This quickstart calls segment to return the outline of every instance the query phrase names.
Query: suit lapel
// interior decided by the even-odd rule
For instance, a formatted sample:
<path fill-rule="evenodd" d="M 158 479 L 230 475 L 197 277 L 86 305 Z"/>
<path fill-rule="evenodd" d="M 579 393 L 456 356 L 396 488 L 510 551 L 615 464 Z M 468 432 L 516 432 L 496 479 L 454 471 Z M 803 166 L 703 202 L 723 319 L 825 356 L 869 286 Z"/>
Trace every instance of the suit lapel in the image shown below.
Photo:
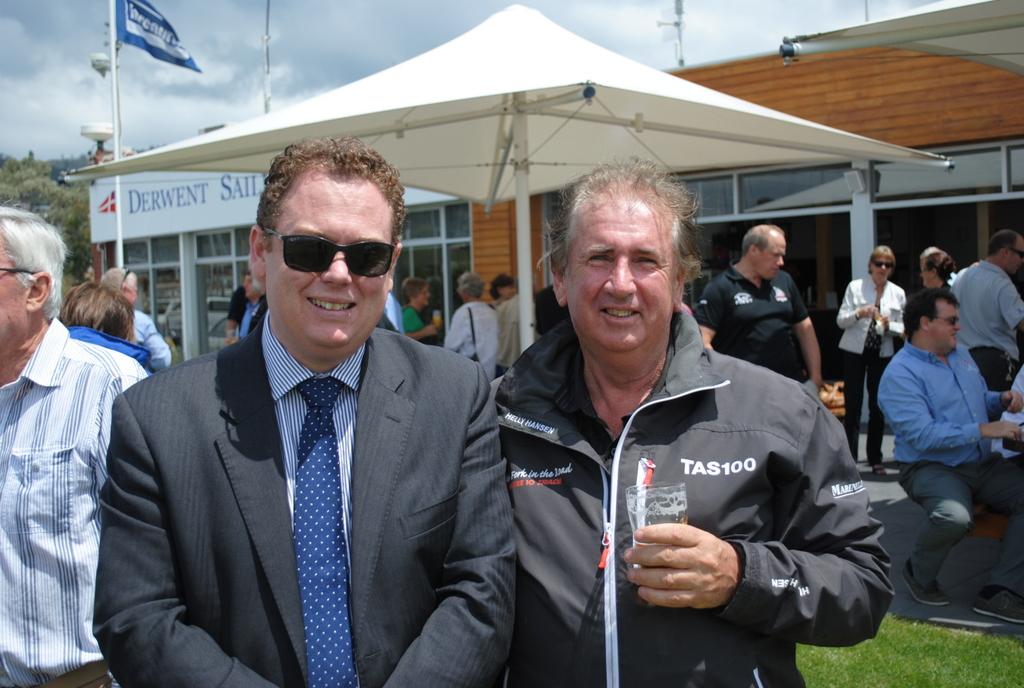
<path fill-rule="evenodd" d="M 280 435 L 262 353 L 261 328 L 237 346 L 221 351 L 217 366 L 217 386 L 222 402 L 221 414 L 227 421 L 227 432 L 215 441 L 252 543 L 304 674 L 306 670 L 304 630 L 301 603 L 299 596 L 290 511 L 288 506 Z"/>
<path fill-rule="evenodd" d="M 359 391 L 352 475 L 352 517 L 351 532 L 353 625 L 357 638 L 367 619 L 366 615 L 373 609 L 372 600 L 367 599 L 370 581 L 377 564 L 384 524 L 397 515 L 392 512 L 394 491 L 405 459 L 407 439 L 415 404 L 398 392 L 406 380 L 406 360 L 399 349 L 388 342 L 388 337 L 375 335 L 368 341 L 365 368 Z"/>

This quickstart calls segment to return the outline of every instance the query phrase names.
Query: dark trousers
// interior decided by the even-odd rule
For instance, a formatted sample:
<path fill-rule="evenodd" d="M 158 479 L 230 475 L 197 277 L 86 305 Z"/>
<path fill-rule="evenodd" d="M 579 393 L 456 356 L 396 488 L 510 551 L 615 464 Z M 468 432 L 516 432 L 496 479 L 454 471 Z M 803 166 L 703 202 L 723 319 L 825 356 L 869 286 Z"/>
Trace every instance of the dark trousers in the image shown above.
<path fill-rule="evenodd" d="M 1011 389 L 1012 383 L 1019 368 L 1019 363 L 1006 352 L 1001 349 L 993 347 L 976 347 L 970 349 L 970 353 L 986 382 L 986 385 L 990 391 L 1007 391 Z"/>
<path fill-rule="evenodd" d="M 973 525 L 973 502 L 981 502 L 1011 518 L 1003 539 L 998 562 L 990 571 L 988 584 L 1008 588 L 1018 594 L 1024 594 L 1024 475 L 1016 462 L 993 457 L 983 461 L 973 461 L 953 467 L 936 462 L 922 461 L 900 464 L 900 483 L 910 498 L 924 509 L 925 513 L 911 555 L 911 562 L 915 579 L 925 586 L 935 581 L 943 563 L 953 546 L 965 536 Z"/>
<path fill-rule="evenodd" d="M 844 350 L 844 386 L 845 408 L 844 424 L 851 453 L 854 459 L 858 459 L 858 441 L 865 380 L 867 384 L 869 416 L 866 452 L 869 464 L 877 465 L 882 463 L 882 452 L 881 448 L 884 429 L 884 417 L 878 403 L 877 396 L 880 379 L 890 359 L 880 357 L 876 351 L 866 351 L 862 354 L 855 354 Z"/>

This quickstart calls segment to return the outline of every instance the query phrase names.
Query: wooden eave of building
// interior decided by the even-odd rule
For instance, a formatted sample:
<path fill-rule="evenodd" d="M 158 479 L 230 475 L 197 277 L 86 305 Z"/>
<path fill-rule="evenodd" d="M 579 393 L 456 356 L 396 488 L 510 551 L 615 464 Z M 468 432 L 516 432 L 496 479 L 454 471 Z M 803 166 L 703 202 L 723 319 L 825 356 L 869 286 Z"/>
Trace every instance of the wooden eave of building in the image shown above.
<path fill-rule="evenodd" d="M 1009 71 L 964 59 L 886 48 L 873 48 L 804 57 L 786 67 L 777 55 L 680 70 L 674 74 L 690 81 L 754 103 L 809 120 L 887 142 L 912 147 L 930 147 L 969 144 L 1024 137 L 1024 77 Z"/>

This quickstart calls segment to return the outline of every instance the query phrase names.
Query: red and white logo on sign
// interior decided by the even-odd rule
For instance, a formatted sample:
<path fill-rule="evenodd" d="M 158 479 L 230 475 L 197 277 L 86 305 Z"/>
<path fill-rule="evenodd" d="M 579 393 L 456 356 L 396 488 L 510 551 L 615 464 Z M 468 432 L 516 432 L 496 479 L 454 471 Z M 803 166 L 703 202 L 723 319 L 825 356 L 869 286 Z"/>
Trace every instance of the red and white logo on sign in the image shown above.
<path fill-rule="evenodd" d="M 99 213 L 113 213 L 117 211 L 116 199 L 115 197 L 116 191 L 111 191 L 109 195 L 99 204 Z"/>

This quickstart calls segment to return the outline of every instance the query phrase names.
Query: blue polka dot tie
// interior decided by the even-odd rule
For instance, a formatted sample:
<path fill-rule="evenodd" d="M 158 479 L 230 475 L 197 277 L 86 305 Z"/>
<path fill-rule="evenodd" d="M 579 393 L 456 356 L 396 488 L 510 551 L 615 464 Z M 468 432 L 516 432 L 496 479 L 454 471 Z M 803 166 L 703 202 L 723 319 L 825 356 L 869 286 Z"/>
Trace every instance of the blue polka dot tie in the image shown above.
<path fill-rule="evenodd" d="M 294 535 L 305 631 L 309 688 L 345 688 L 358 686 L 353 657 L 348 600 L 348 567 L 342 509 L 338 445 L 333 419 L 333 408 L 342 385 L 336 378 L 309 378 L 297 386 L 307 405 L 307 412 L 301 429 L 295 490 Z"/>

